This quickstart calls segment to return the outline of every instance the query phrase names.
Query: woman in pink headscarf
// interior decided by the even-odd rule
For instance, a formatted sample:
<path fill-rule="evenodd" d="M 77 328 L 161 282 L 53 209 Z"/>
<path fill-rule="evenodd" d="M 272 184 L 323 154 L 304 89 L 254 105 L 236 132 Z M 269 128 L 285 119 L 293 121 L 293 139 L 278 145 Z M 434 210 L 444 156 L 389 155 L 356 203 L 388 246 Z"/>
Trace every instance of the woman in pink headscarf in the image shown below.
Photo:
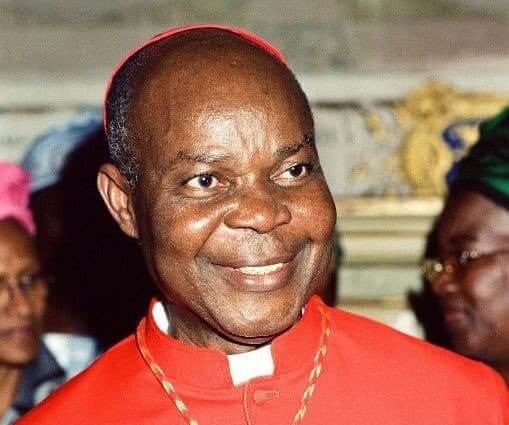
<path fill-rule="evenodd" d="M 0 161 L 0 425 L 10 424 L 22 414 L 28 410 L 58 384 L 63 374 L 61 369 L 49 353 L 40 343 L 40 338 L 45 307 L 47 290 L 33 240 L 35 228 L 28 205 L 28 199 L 30 179 L 23 169 L 16 165 Z"/>

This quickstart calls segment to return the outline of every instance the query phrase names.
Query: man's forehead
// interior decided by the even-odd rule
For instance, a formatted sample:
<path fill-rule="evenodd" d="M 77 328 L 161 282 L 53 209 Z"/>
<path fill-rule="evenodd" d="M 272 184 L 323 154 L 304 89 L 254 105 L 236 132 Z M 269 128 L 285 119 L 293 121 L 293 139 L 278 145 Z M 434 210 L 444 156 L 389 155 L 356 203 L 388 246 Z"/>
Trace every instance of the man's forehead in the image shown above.
<path fill-rule="evenodd" d="M 235 84 L 231 79 L 239 81 L 255 80 L 260 77 L 266 80 L 272 79 L 277 75 L 283 76 L 289 81 L 289 70 L 272 56 L 257 46 L 234 35 L 222 32 L 207 30 L 209 31 L 186 33 L 153 45 L 143 52 L 142 63 L 143 71 L 140 75 L 139 82 L 139 87 L 150 86 L 151 83 L 161 81 L 165 84 L 183 88 L 194 85 L 201 86 L 202 90 L 214 87 L 218 88 L 231 82 L 231 87 Z"/>
<path fill-rule="evenodd" d="M 303 122 L 309 121 L 307 103 L 285 68 L 264 53 L 260 53 L 254 46 L 245 45 L 244 41 L 230 49 L 221 40 L 207 50 L 196 49 L 188 44 L 177 54 L 160 55 L 147 74 L 135 97 L 133 117 L 138 121 L 138 131 L 148 131 L 158 139 L 172 131 L 178 131 L 199 125 L 203 128 L 208 127 L 208 132 L 212 134 L 217 126 L 221 132 L 227 126 L 235 126 L 243 116 L 252 121 L 258 120 L 261 125 L 269 125 L 284 126 L 284 120 L 278 120 L 277 116 L 294 115 L 285 119 Z M 196 56 L 199 51 L 204 53 Z"/>
<path fill-rule="evenodd" d="M 256 51 L 269 57 L 285 67 L 286 63 L 284 57 L 274 46 L 255 35 L 241 29 L 219 25 L 191 25 L 183 27 L 171 29 L 155 36 L 137 47 L 123 58 L 112 74 L 106 90 L 104 114 L 105 130 L 108 134 L 108 122 L 110 112 L 108 107 L 111 93 L 119 93 L 127 99 L 137 92 L 139 86 L 152 77 L 152 72 L 159 67 L 167 66 L 166 71 L 172 71 L 188 62 L 194 62 L 203 61 L 207 53 L 210 61 L 210 54 L 222 46 L 226 51 L 216 55 L 216 59 L 224 59 L 235 50 L 235 47 L 251 48 L 252 53 Z"/>
<path fill-rule="evenodd" d="M 141 57 L 146 61 L 151 58 L 158 59 L 168 54 L 170 55 L 177 56 L 187 50 L 197 54 L 205 53 L 218 46 L 225 46 L 231 49 L 235 46 L 251 47 L 252 49 L 264 54 L 286 67 L 286 62 L 283 56 L 276 48 L 266 41 L 244 30 L 227 26 L 215 25 L 191 25 L 166 31 L 143 43 L 124 57 L 113 73 L 110 82 L 107 94 L 116 76 L 121 73 L 122 69 L 133 60 L 137 60 Z"/>
<path fill-rule="evenodd" d="M 118 93 L 118 88 L 114 89 L 120 79 L 120 85 L 124 85 L 126 81 L 132 81 L 131 76 L 127 75 L 125 71 L 133 61 L 138 61 L 141 56 L 145 56 L 148 50 L 155 45 L 160 46 L 160 42 L 167 40 L 176 38 L 180 35 L 192 33 L 203 33 L 207 32 L 209 35 L 215 31 L 225 33 L 236 36 L 257 46 L 273 57 L 281 63 L 287 65 L 284 56 L 273 46 L 263 39 L 249 32 L 242 29 L 223 25 L 210 24 L 200 25 L 194 24 L 175 28 L 164 31 L 141 44 L 126 55 L 123 58 L 112 73 L 106 89 L 104 111 L 104 128 L 107 135 L 108 129 L 109 116 L 111 112 L 108 107 L 110 103 L 110 96 L 114 93 Z M 128 92 L 132 90 L 132 87 L 127 87 Z M 136 69 L 130 69 L 129 74 Z"/>

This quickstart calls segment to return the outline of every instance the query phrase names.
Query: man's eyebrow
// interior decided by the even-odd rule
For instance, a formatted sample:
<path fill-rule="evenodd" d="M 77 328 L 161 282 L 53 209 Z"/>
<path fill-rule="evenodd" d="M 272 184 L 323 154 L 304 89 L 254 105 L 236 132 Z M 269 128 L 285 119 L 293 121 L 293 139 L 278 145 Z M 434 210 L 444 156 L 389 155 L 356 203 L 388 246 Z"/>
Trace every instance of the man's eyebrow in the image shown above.
<path fill-rule="evenodd" d="M 194 163 L 215 163 L 222 162 L 229 159 L 231 157 L 227 154 L 211 153 L 205 153 L 191 154 L 183 151 L 179 151 L 175 160 L 176 161 L 182 161 Z"/>
<path fill-rule="evenodd" d="M 283 147 L 278 149 L 275 154 L 275 156 L 280 157 L 287 157 L 294 154 L 298 152 L 302 149 L 306 147 L 314 144 L 314 138 L 315 137 L 306 135 L 302 141 L 298 144 L 290 146 Z"/>
<path fill-rule="evenodd" d="M 195 164 L 201 163 L 202 164 L 209 164 L 225 162 L 232 158 L 230 155 L 219 153 L 199 153 L 193 154 L 183 151 L 179 151 L 175 159 L 172 160 L 165 168 L 165 172 L 173 170 L 179 163 L 184 162 Z M 276 157 L 287 157 L 296 153 L 306 147 L 314 144 L 314 136 L 305 136 L 303 140 L 300 143 L 295 145 L 282 147 L 277 150 L 275 154 Z"/>
<path fill-rule="evenodd" d="M 177 167 L 179 163 L 185 162 L 193 164 L 210 164 L 223 162 L 228 160 L 230 157 L 229 155 L 216 153 L 199 153 L 193 154 L 183 151 L 178 151 L 176 158 L 171 161 L 165 168 L 166 172 L 170 171 Z"/>

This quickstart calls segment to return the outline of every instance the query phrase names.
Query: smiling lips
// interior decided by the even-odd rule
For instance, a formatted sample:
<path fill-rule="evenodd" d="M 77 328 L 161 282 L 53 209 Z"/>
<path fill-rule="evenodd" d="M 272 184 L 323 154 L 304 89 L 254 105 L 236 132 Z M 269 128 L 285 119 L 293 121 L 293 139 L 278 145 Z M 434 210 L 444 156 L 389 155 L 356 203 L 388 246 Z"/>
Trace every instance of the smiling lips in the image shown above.
<path fill-rule="evenodd" d="M 285 263 L 277 263 L 273 264 L 264 266 L 252 266 L 236 268 L 240 272 L 247 275 L 268 275 L 276 272 L 282 269 L 285 265 Z"/>
<path fill-rule="evenodd" d="M 289 281 L 294 268 L 294 259 L 283 262 L 275 262 L 271 264 L 257 265 L 252 265 L 236 267 L 217 265 L 216 269 L 225 281 L 237 290 L 245 292 L 268 292 L 276 290 L 286 285 Z"/>

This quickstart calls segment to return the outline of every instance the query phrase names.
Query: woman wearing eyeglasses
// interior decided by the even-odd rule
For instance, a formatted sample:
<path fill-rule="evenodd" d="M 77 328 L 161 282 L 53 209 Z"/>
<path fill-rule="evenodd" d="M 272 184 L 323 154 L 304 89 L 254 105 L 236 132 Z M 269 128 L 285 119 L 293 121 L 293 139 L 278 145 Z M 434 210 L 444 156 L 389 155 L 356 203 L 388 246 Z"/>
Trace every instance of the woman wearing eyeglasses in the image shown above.
<path fill-rule="evenodd" d="M 435 228 L 436 258 L 425 260 L 424 271 L 432 291 L 438 298 L 444 326 L 454 350 L 467 356 L 478 359 L 494 367 L 509 385 L 509 108 L 482 126 L 480 139 L 465 158 L 459 162 L 453 176 L 445 206 Z"/>
<path fill-rule="evenodd" d="M 32 237 L 35 230 L 28 204 L 29 177 L 20 167 L 8 163 L 0 162 L 0 425 L 6 425 L 11 423 L 43 398 L 64 379 L 64 372 L 49 352 L 40 342 L 47 291 Z"/>

